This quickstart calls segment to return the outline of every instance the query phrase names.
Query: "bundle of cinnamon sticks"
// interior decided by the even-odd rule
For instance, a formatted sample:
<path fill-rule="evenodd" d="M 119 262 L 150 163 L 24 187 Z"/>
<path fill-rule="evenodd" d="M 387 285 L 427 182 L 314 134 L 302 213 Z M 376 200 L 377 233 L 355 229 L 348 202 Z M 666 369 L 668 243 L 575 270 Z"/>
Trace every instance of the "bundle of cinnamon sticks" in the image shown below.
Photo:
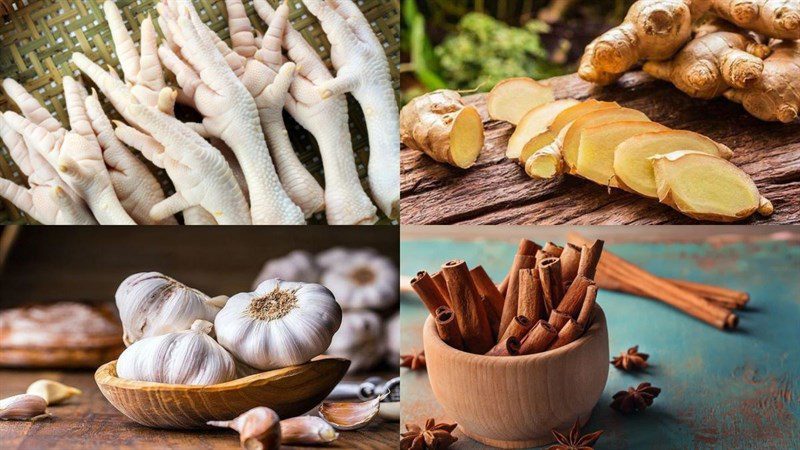
<path fill-rule="evenodd" d="M 603 241 L 599 240 L 578 247 L 573 245 L 563 248 L 549 242 L 543 248 L 527 239 L 522 239 L 508 274 L 498 287 L 480 265 L 469 270 L 465 261 L 455 260 L 445 263 L 439 272 L 431 275 L 424 271 L 419 272 L 411 281 L 411 285 L 435 319 L 437 330 L 442 340 L 452 347 L 472 353 L 496 356 L 507 356 L 533 354 L 561 347 L 580 338 L 592 323 L 597 289 L 593 280 L 602 254 Z"/>

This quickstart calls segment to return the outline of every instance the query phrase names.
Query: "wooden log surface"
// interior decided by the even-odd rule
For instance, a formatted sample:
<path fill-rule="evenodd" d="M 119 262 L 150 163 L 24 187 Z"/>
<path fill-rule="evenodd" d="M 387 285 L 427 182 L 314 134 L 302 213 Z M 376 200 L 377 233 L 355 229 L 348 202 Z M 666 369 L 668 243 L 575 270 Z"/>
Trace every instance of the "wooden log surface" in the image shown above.
<path fill-rule="evenodd" d="M 470 169 L 462 170 L 436 162 L 419 152 L 403 147 L 401 153 L 401 215 L 403 224 L 690 224 L 699 222 L 655 201 L 616 189 L 609 193 L 607 188 L 573 176 L 563 176 L 553 180 L 534 180 L 528 177 L 521 166 L 505 157 L 505 148 L 514 128 L 510 123 L 489 120 L 483 93 L 465 97 L 466 102 L 477 107 L 484 120 L 486 141 L 478 161 Z M 741 106 L 724 99 L 704 100 L 690 98 L 667 83 L 655 80 L 641 71 L 627 74 L 615 85 L 601 88 L 581 80 L 574 74 L 550 79 L 556 98 L 597 99 L 618 102 L 623 106 L 641 110 L 654 121 L 672 128 L 698 132 L 730 147 L 734 152 L 733 162 L 753 178 L 762 195 L 773 201 L 775 212 L 771 217 L 754 216 L 740 223 L 759 224 L 800 223 L 800 121 L 784 124 L 760 121 L 747 114 Z"/>

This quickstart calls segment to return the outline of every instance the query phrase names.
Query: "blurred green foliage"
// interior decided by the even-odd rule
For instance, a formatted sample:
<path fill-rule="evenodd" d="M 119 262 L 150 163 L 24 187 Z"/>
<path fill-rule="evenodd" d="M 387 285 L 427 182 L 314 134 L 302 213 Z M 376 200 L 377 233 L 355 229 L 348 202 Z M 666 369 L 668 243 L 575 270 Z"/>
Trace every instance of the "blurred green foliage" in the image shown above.
<path fill-rule="evenodd" d="M 522 28 L 513 27 L 482 13 L 472 12 L 461 17 L 456 33 L 450 35 L 438 46 L 433 50 L 440 68 L 439 74 L 447 81 L 449 88 L 489 90 L 498 82 L 509 77 L 531 77 L 537 79 L 546 78 L 564 73 L 563 69 L 548 61 L 548 53 L 541 41 L 540 33 L 548 31 L 548 25 L 532 19 Z"/>

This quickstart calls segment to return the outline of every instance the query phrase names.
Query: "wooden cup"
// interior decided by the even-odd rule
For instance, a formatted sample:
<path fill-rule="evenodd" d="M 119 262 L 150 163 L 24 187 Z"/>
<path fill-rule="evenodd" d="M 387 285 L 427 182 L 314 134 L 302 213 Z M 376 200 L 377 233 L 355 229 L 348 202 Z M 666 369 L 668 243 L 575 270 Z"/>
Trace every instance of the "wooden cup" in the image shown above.
<path fill-rule="evenodd" d="M 256 374 L 224 383 L 206 386 L 178 385 L 137 381 L 119 378 L 116 373 L 116 361 L 109 362 L 98 369 L 95 374 L 95 380 L 106 399 L 125 416 L 142 425 L 158 428 L 177 429 L 204 428 L 207 421 L 229 420 L 257 406 L 266 406 L 272 409 L 283 419 L 303 414 L 318 405 L 333 389 L 346 373 L 350 363 L 347 359 L 325 356 L 320 356 L 308 363 Z"/>
<path fill-rule="evenodd" d="M 582 425 L 588 420 L 605 387 L 609 368 L 608 334 L 606 320 L 601 308 L 596 306 L 593 324 L 581 338 L 560 348 L 533 355 L 496 357 L 466 353 L 448 346 L 438 336 L 433 320 L 429 317 L 424 326 L 423 335 L 428 376 L 436 399 L 444 408 L 448 420 L 457 422 L 464 434 L 481 443 L 502 448 L 519 448 L 539 446 L 553 441 L 551 429 L 567 429 L 579 418 Z"/>

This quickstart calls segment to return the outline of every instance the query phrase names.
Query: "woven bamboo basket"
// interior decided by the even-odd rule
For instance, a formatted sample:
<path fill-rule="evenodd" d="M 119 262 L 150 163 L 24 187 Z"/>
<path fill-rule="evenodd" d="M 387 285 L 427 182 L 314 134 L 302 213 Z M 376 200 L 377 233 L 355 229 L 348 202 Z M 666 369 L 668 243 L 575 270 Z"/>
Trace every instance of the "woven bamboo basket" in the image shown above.
<path fill-rule="evenodd" d="M 121 68 L 114 52 L 110 31 L 103 14 L 102 0 L 0 0 L 0 48 L 0 76 L 14 78 L 19 82 L 64 123 L 68 123 L 61 82 L 63 75 L 81 75 L 69 60 L 73 52 L 80 51 L 102 66 L 113 65 L 121 74 Z M 383 43 L 392 68 L 396 92 L 400 92 L 398 70 L 400 49 L 399 28 L 399 0 L 354 0 L 362 10 Z M 330 66 L 329 44 L 315 17 L 307 11 L 300 0 L 290 0 L 291 8 L 290 18 L 294 26 Z M 350 128 L 357 167 L 363 186 L 367 189 L 366 172 L 369 151 L 365 121 L 357 102 L 349 96 Z M 323 169 L 314 138 L 286 115 L 292 143 L 300 159 L 319 181 L 323 183 Z M 140 23 L 148 15 L 157 16 L 155 9 L 156 0 L 115 0 L 137 43 Z M 229 38 L 224 0 L 192 0 L 201 17 L 223 40 Z M 0 176 L 25 185 L 25 179 L 11 159 L 5 146 L 0 142 Z M 32 219 L 4 199 L 0 199 L 0 223 L 35 223 Z M 260 31 L 265 31 L 265 25 L 252 8 L 252 1 L 244 0 L 251 22 Z M 18 109 L 0 90 L 0 111 Z M 170 181 L 162 170 L 156 174 L 169 194 L 173 191 Z M 101 95 L 106 113 L 113 118 L 120 118 L 115 110 Z M 324 214 L 318 214 L 311 222 L 324 223 Z M 274 7 L 283 0 L 268 0 Z M 388 223 L 387 218 L 382 217 L 381 223 Z"/>

